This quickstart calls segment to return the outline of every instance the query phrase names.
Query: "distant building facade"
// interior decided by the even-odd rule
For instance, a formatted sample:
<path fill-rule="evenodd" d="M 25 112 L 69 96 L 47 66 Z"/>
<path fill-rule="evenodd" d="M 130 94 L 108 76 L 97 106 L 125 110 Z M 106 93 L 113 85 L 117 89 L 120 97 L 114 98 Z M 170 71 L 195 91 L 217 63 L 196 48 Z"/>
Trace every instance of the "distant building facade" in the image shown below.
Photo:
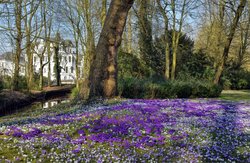
<path fill-rule="evenodd" d="M 70 40 L 64 40 L 60 42 L 59 53 L 59 63 L 61 70 L 60 76 L 61 78 L 61 83 L 64 84 L 74 84 L 76 79 L 76 69 L 75 71 L 76 65 L 76 50 L 73 44 Z M 35 49 L 36 53 L 33 56 L 34 72 L 39 73 L 40 67 L 40 54 L 42 53 L 45 46 L 45 42 L 42 40 L 40 40 Z M 55 52 L 54 45 L 52 42 L 50 46 L 51 47 L 50 52 L 51 50 L 50 62 L 51 82 L 56 81 L 55 70 L 54 65 L 55 67 Z M 48 63 L 48 55 L 47 50 L 46 50 L 43 55 L 43 66 L 44 64 L 43 71 L 43 76 L 48 77 L 49 68 Z"/>
<path fill-rule="evenodd" d="M 64 84 L 74 84 L 76 80 L 76 50 L 74 44 L 69 40 L 62 40 L 60 44 L 59 51 L 59 57 L 60 73 L 61 83 Z M 44 50 L 45 46 L 45 42 L 41 39 L 40 41 L 36 43 L 35 50 L 34 48 L 35 52 L 33 55 L 33 63 L 34 73 L 35 73 L 39 74 L 40 70 L 40 60 L 42 55 L 40 54 L 43 54 L 42 65 L 43 63 L 43 75 L 44 77 L 48 77 L 49 67 L 48 60 L 48 54 L 47 50 Z M 7 52 L 1 55 L 0 56 L 0 75 L 2 75 L 13 76 L 15 64 L 14 63 L 14 54 L 11 52 Z M 50 49 L 51 53 L 50 58 L 50 73 L 52 84 L 56 82 L 55 70 L 54 65 L 55 67 L 55 53 L 54 44 L 53 41 L 50 45 Z M 19 75 L 21 76 L 25 76 L 27 61 L 27 57 L 21 57 L 20 64 L 20 70 Z M 82 73 L 82 71 L 81 64 L 84 62 L 80 61 L 78 65 L 80 73 L 79 75 L 83 74 Z M 26 55 L 21 55 L 24 56 Z"/>
<path fill-rule="evenodd" d="M 14 72 L 14 70 L 15 66 L 13 61 L 14 57 L 14 54 L 11 52 L 7 52 L 1 55 L 0 56 L 0 75 L 3 76 L 13 76 Z M 25 75 L 25 60 L 23 56 L 20 59 L 19 69 L 20 71 L 20 75 L 23 76 Z"/>

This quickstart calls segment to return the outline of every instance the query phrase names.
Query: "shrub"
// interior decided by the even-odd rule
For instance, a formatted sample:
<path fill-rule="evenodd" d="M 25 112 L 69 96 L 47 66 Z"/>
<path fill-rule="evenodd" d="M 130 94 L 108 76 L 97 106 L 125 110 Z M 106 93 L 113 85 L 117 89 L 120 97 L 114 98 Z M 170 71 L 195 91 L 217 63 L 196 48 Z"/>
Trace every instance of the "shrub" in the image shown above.
<path fill-rule="evenodd" d="M 27 87 L 27 81 L 25 77 L 23 76 L 19 76 L 18 83 L 18 89 L 22 90 L 23 89 L 27 89 L 28 85 Z"/>
<path fill-rule="evenodd" d="M 124 97 L 129 98 L 143 98 L 144 96 L 144 87 L 145 81 L 141 80 L 142 79 L 132 78 L 128 78 L 124 79 L 121 79 L 119 83 L 121 85 L 117 87 L 121 90 L 119 90 L 120 93 L 119 94 Z"/>
<path fill-rule="evenodd" d="M 225 79 L 223 82 L 223 89 L 228 90 L 230 90 L 232 85 L 231 81 L 229 79 Z"/>
<path fill-rule="evenodd" d="M 6 89 L 10 89 L 11 87 L 12 81 L 10 76 L 5 76 L 2 78 L 3 84 L 3 88 Z"/>
<path fill-rule="evenodd" d="M 218 97 L 223 89 L 221 87 L 213 84 L 213 83 L 202 81 L 170 81 L 158 82 L 154 82 L 148 79 L 143 79 L 145 80 L 133 78 L 126 78 L 119 81 L 119 90 L 120 96 L 127 98 L 174 98 L 178 97 L 179 98 L 200 97 Z"/>
<path fill-rule="evenodd" d="M 229 81 L 231 85 L 230 86 L 231 89 L 250 89 L 250 72 L 236 66 L 233 63 L 227 67 L 223 75 L 223 78 L 225 78 Z M 223 84 L 224 87 L 225 83 L 227 84 L 227 81 L 224 81 Z"/>
<path fill-rule="evenodd" d="M 217 85 L 213 85 L 215 84 L 211 85 L 210 90 L 209 88 L 209 93 L 208 97 L 210 97 L 214 98 L 215 97 L 219 97 L 220 93 L 221 95 L 222 90 L 223 90 L 221 86 Z"/>
<path fill-rule="evenodd" d="M 79 91 L 80 90 L 76 87 L 72 89 L 70 96 L 71 99 L 78 99 L 80 96 Z"/>
<path fill-rule="evenodd" d="M 212 84 L 213 83 L 196 83 L 197 85 L 198 86 L 194 87 L 193 97 L 201 97 L 205 98 L 212 97 L 218 97 L 220 94 L 222 90 L 222 88 L 220 86 Z"/>
<path fill-rule="evenodd" d="M 4 82 L 2 78 L 0 76 L 0 92 L 4 87 Z"/>
<path fill-rule="evenodd" d="M 152 83 L 147 83 L 144 85 L 145 91 L 146 89 L 144 97 L 147 98 L 152 98 L 157 97 L 158 93 L 158 92 L 160 89 L 158 84 Z"/>
<path fill-rule="evenodd" d="M 177 83 L 174 87 L 176 90 L 176 94 L 178 98 L 188 98 L 192 96 L 192 89 L 193 91 L 192 85 L 188 82 L 177 82 Z"/>
<path fill-rule="evenodd" d="M 119 77 L 123 78 L 124 77 L 139 77 L 139 78 L 143 76 L 149 76 L 150 72 L 150 70 L 136 55 L 120 51 L 119 50 L 118 57 L 118 73 Z"/>
<path fill-rule="evenodd" d="M 248 81 L 245 79 L 239 79 L 239 81 L 237 83 L 237 88 L 240 89 L 246 89 L 248 86 Z"/>

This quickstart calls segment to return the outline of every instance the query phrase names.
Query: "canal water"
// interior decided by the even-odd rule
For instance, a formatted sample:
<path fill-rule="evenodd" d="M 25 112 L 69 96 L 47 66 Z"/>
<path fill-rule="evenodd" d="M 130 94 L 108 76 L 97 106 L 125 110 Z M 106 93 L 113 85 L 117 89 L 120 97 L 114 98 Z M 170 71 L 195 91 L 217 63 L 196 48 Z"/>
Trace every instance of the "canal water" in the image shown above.
<path fill-rule="evenodd" d="M 48 109 L 59 104 L 65 103 L 69 103 L 70 101 L 70 95 L 68 94 L 65 95 L 57 97 L 49 98 L 51 99 L 46 99 L 34 102 L 31 104 L 27 106 L 21 108 L 15 109 L 17 108 L 11 109 L 7 109 L 2 112 L 0 116 L 0 117 L 2 116 L 9 115 L 14 113 L 18 113 L 28 111 L 44 108 L 42 109 Z"/>

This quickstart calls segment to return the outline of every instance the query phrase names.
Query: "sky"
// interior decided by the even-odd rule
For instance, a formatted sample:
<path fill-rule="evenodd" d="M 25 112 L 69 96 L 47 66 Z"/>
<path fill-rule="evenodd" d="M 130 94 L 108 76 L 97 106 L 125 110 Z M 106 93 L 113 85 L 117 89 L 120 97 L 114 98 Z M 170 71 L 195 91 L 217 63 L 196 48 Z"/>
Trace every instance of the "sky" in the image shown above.
<path fill-rule="evenodd" d="M 189 36 L 194 40 L 197 35 L 198 30 L 199 17 L 198 13 L 200 12 L 198 8 L 193 10 L 192 14 L 191 14 L 185 18 L 185 24 L 183 30 Z M 56 17 L 56 20 L 52 20 L 57 22 L 52 23 L 54 24 L 52 31 L 52 38 L 58 30 L 59 31 L 60 31 L 61 36 L 65 39 L 69 39 L 73 40 L 73 35 L 68 26 L 64 26 L 66 25 L 60 20 L 60 14 L 59 17 Z M 11 45 L 10 40 L 2 30 L 1 32 L 1 27 L 0 29 L 0 54 L 5 53 L 3 52 L 11 51 L 13 50 L 13 46 Z M 6 22 L 1 19 L 0 20 L 0 27 L 2 26 L 6 26 Z M 164 33 L 164 25 L 162 24 L 158 27 L 163 30 L 162 31 L 161 33 Z M 137 20 L 134 20 L 134 26 L 136 26 L 137 22 Z M 96 36 L 100 31 L 100 30 L 95 32 Z M 180 14 L 177 13 L 177 17 L 180 17 Z M 195 5 L 199 5 L 198 3 Z M 159 23 L 163 23 L 162 21 Z M 135 34 L 138 32 L 134 32 Z M 1 4 L 0 6 L 1 8 Z"/>

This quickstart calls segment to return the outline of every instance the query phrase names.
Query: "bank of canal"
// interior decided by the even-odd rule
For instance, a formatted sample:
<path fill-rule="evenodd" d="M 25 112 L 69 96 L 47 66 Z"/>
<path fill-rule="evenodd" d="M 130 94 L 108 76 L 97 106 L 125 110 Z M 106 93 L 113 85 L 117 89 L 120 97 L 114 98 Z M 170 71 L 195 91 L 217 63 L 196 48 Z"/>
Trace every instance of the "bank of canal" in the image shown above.
<path fill-rule="evenodd" d="M 74 86 L 64 86 L 62 87 L 55 87 L 47 88 L 42 91 L 38 91 L 34 92 L 34 91 L 28 94 L 20 92 L 7 90 L 0 92 L 0 116 L 2 116 L 16 112 L 19 112 L 29 108 L 48 108 L 60 103 L 67 102 L 69 101 L 69 96 L 73 87 Z"/>

